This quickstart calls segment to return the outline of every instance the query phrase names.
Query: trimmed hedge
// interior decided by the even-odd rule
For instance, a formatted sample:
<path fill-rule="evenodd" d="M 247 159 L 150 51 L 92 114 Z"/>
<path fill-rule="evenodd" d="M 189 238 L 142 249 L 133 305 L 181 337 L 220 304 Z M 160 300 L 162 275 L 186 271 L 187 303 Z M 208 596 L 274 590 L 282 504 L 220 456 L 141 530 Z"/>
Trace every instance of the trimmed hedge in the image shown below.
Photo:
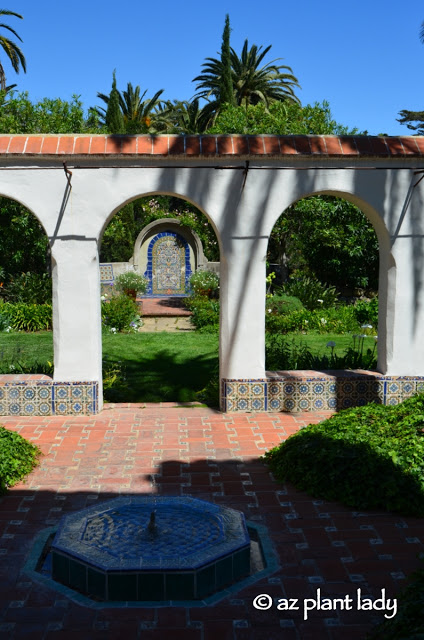
<path fill-rule="evenodd" d="M 41 453 L 39 448 L 26 440 L 16 432 L 7 430 L 4 426 L 0 425 L 0 495 L 5 493 L 7 489 L 21 480 L 32 471 L 34 467 L 38 464 L 38 458 Z"/>
<path fill-rule="evenodd" d="M 424 394 L 420 394 L 396 406 L 384 406 L 373 404 L 353 409 L 344 410 L 319 424 L 308 426 L 265 454 L 265 459 L 278 480 L 287 480 L 315 497 L 338 501 L 355 509 L 370 509 L 379 508 L 407 515 L 424 516 Z"/>

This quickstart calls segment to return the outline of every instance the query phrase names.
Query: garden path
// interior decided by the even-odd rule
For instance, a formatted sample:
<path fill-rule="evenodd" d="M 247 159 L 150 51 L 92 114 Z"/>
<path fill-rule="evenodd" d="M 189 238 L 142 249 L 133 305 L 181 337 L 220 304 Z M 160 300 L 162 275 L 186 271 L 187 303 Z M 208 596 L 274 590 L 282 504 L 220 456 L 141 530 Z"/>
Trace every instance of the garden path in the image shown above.
<path fill-rule="evenodd" d="M 178 297 L 143 297 L 136 300 L 141 307 L 141 312 L 143 323 L 138 332 L 160 332 L 162 331 L 169 332 L 192 331 L 194 328 L 190 321 L 191 312 L 184 307 L 184 298 Z"/>
<path fill-rule="evenodd" d="M 405 583 L 405 579 L 419 564 L 418 554 L 424 552 L 424 520 L 398 516 L 379 511 L 358 513 L 337 503 L 314 499 L 289 484 L 276 483 L 259 456 L 308 423 L 317 423 L 330 415 L 326 412 L 302 414 L 242 413 L 223 414 L 208 408 L 163 403 L 159 405 L 109 405 L 97 416 L 4 417 L 1 423 L 38 444 L 44 455 L 37 470 L 0 500 L 0 639 L 17 640 L 24 637 L 33 640 L 128 640 L 277 640 L 359 640 L 383 614 L 359 609 L 311 611 L 307 620 L 303 620 L 303 599 L 315 597 L 319 588 L 323 597 L 342 598 L 347 595 L 355 599 L 359 587 L 363 596 L 380 597 L 382 588 L 392 598 Z M 122 494 L 154 493 L 165 495 L 193 496 L 241 510 L 248 519 L 267 527 L 281 566 L 274 574 L 210 606 L 118 607 L 83 606 L 64 594 L 36 582 L 22 570 L 31 555 L 34 538 L 41 530 L 56 525 L 62 515 Z M 258 594 L 268 594 L 274 598 L 297 598 L 300 611 L 256 610 L 252 601 Z M 155 474 L 155 487 L 151 482 L 151 474 Z"/>

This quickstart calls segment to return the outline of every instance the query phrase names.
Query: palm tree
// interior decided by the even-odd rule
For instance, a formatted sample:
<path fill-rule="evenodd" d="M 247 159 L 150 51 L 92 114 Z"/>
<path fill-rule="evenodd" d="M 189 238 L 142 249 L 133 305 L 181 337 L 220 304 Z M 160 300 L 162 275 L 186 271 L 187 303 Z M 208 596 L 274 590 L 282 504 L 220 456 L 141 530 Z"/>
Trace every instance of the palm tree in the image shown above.
<path fill-rule="evenodd" d="M 156 114 L 163 124 L 167 132 L 177 134 L 198 134 L 203 133 L 207 128 L 209 123 L 209 119 L 203 108 L 199 108 L 199 100 L 196 99 L 191 102 L 174 100 L 173 102 L 168 101 L 163 105 L 161 109 L 156 110 Z"/>
<path fill-rule="evenodd" d="M 250 49 L 246 38 L 240 58 L 231 47 L 231 59 L 232 79 L 235 104 L 247 106 L 251 104 L 255 105 L 261 102 L 267 107 L 275 100 L 301 103 L 294 92 L 294 87 L 301 87 L 289 66 L 277 64 L 281 58 L 274 59 L 263 66 L 260 66 L 270 49 L 271 45 L 262 50 L 262 46 L 253 45 Z M 223 69 L 222 59 L 206 58 L 206 62 L 202 65 L 204 72 L 192 81 L 197 82 L 195 99 L 203 98 L 209 102 L 204 108 L 211 113 L 217 113 L 222 105 L 221 92 Z"/>
<path fill-rule="evenodd" d="M 24 55 L 18 45 L 8 38 L 1 35 L 0 38 L 0 44 L 10 61 L 15 72 L 19 73 L 21 66 L 24 72 L 26 72 L 26 63 Z M 9 90 L 17 85 L 12 85 L 6 88 L 6 78 L 4 69 L 2 64 L 0 61 L 0 90 Z M 15 12 L 7 10 L 0 9 L 0 16 L 5 15 L 11 15 L 23 19 L 23 16 Z M 22 42 L 22 40 L 13 28 L 5 24 L 1 23 L 0 28 L 6 29 L 11 32 Z"/>
<path fill-rule="evenodd" d="M 140 86 L 133 87 L 131 83 L 127 83 L 127 89 L 121 93 L 118 91 L 119 104 L 123 118 L 125 132 L 129 134 L 150 132 L 153 130 L 154 108 L 158 106 L 160 96 L 164 90 L 160 90 L 150 99 L 144 99 L 147 90 L 141 95 L 141 91 Z M 101 124 L 105 124 L 105 120 L 107 108 L 99 107 L 95 107 L 94 111 L 99 116 Z M 96 95 L 108 105 L 110 99 L 110 95 L 99 93 Z"/>

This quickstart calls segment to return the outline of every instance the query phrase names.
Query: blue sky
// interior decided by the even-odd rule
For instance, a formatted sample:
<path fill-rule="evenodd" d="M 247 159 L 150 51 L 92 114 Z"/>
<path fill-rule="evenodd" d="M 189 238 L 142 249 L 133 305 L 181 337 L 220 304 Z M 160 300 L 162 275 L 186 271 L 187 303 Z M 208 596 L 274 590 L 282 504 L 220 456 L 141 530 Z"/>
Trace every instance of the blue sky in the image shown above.
<path fill-rule="evenodd" d="M 424 110 L 424 46 L 419 42 L 418 34 L 424 15 L 424 3 L 413 0 L 404 5 L 392 0 L 304 0 L 296 2 L 292 0 L 215 0 L 211 2 L 188 0 L 162 0 L 155 2 L 104 0 L 73 0 L 67 3 L 56 0 L 11 0 L 3 6 L 23 15 L 24 20 L 6 16 L 2 21 L 15 28 L 24 41 L 21 46 L 27 61 L 27 74 L 15 74 L 8 63 L 4 62 L 8 83 L 16 82 L 19 90 L 27 90 L 34 101 L 48 96 L 69 99 L 74 94 L 80 95 L 85 107 L 98 105 L 97 92 L 109 93 L 114 68 L 117 72 L 117 87 L 122 90 L 128 82 L 148 90 L 147 98 L 163 87 L 167 99 L 190 99 L 196 90 L 192 79 L 201 72 L 201 65 L 206 57 L 215 57 L 220 48 L 225 16 L 229 12 L 232 30 L 231 45 L 239 54 L 246 38 L 250 44 L 273 46 L 265 61 L 280 57 L 292 68 L 302 87 L 298 94 L 303 104 L 325 100 L 329 101 L 333 116 L 341 124 L 367 131 L 371 134 L 410 135 L 410 131 L 396 121 L 400 109 Z"/>

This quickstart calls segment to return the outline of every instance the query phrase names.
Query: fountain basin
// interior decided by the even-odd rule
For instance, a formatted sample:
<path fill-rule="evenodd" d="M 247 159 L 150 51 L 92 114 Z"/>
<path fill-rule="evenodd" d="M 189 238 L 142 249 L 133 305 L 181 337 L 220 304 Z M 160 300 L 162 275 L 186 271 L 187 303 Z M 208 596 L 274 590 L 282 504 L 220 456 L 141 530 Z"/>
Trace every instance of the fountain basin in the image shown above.
<path fill-rule="evenodd" d="M 51 547 L 53 579 L 96 599 L 111 601 L 158 601 L 202 599 L 250 574 L 250 541 L 243 514 L 235 510 L 192 498 L 139 496 L 117 498 L 66 516 L 61 521 Z M 153 526 L 151 512 L 155 512 Z"/>

